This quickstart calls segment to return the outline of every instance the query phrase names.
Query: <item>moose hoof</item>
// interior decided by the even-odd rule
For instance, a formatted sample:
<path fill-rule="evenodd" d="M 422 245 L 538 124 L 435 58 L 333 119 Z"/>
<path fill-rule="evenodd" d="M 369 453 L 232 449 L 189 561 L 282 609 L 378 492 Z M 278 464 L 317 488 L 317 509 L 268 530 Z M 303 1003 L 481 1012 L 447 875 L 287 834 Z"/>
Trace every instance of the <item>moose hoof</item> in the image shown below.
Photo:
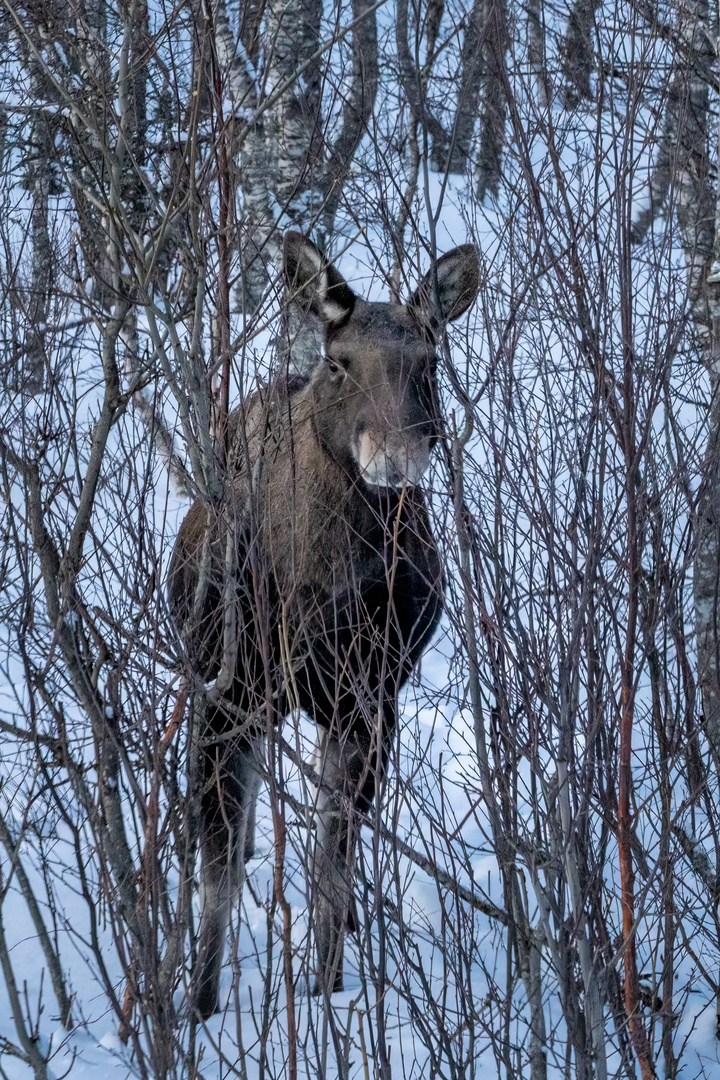
<path fill-rule="evenodd" d="M 359 930 L 359 921 L 356 902 L 354 896 L 351 896 L 349 901 L 345 924 L 345 930 L 352 934 L 357 934 Z"/>

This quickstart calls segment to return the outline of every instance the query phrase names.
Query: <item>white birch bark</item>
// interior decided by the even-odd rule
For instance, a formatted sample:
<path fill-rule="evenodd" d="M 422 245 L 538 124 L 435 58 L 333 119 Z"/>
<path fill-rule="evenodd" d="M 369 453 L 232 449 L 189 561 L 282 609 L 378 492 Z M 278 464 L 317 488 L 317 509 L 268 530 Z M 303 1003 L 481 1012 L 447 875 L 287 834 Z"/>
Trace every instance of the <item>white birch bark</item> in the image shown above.
<path fill-rule="evenodd" d="M 696 551 L 694 563 L 694 592 L 698 661 L 698 674 L 706 733 L 716 761 L 720 765 L 720 474 L 718 467 L 720 446 L 720 352 L 718 347 L 720 330 L 720 285 L 712 263 L 717 262 L 719 237 L 715 230 L 716 206 L 709 170 L 710 114 L 709 85 L 716 63 L 712 42 L 711 14 L 706 0 L 696 5 L 691 4 L 681 9 L 681 36 L 693 58 L 679 79 L 677 102 L 671 101 L 670 108 L 677 110 L 674 125 L 677 135 L 675 151 L 678 221 L 688 269 L 688 289 L 694 323 L 701 349 L 701 359 L 710 377 L 712 396 L 702 487 L 698 499 L 696 521 Z"/>
<path fill-rule="evenodd" d="M 338 132 L 331 145 L 325 144 L 323 116 L 323 72 L 328 70 L 320 54 L 314 59 L 320 45 L 322 3 L 318 0 L 269 0 L 264 10 L 263 36 L 267 46 L 263 69 L 255 74 L 264 91 L 256 100 L 261 112 L 245 136 L 238 160 L 243 204 L 241 227 L 242 280 L 235 296 L 238 308 L 248 314 L 256 312 L 268 294 L 273 274 L 280 267 L 280 233 L 291 226 L 311 236 L 323 251 L 331 246 L 336 214 L 354 155 L 367 127 L 374 106 L 378 81 L 377 23 L 373 4 L 365 0 L 352 0 L 352 73 L 349 83 L 338 88 L 344 100 Z M 280 344 L 280 366 L 292 374 L 307 374 L 322 353 L 322 331 L 317 321 L 291 304 L 287 308 Z M 219 22 L 225 56 L 229 56 L 229 39 L 225 23 Z M 239 84 L 236 92 L 251 93 Z"/>
<path fill-rule="evenodd" d="M 248 48 L 239 35 L 230 68 L 230 83 L 236 104 L 256 106 L 285 86 L 289 88 L 251 124 L 238 158 L 243 205 L 240 238 L 242 276 L 235 298 L 238 310 L 253 315 L 268 297 L 273 275 L 280 266 L 280 228 L 292 226 L 309 233 L 318 217 L 322 196 L 318 181 L 324 169 L 322 138 L 320 69 L 319 62 L 304 68 L 293 84 L 293 75 L 300 62 L 318 49 L 322 5 L 315 0 L 293 0 L 288 4 L 268 2 L 264 15 L 264 38 L 269 44 L 262 73 L 254 71 Z M 303 316 L 292 306 L 282 332 L 281 365 L 291 371 L 306 373 L 321 353 L 322 339 L 318 325 Z M 215 37 L 221 36 L 220 56 L 230 57 L 232 32 L 220 2 Z M 262 99 L 256 90 L 260 80 L 264 87 Z"/>
<path fill-rule="evenodd" d="M 672 187 L 675 199 L 674 206 L 686 262 L 688 299 L 699 346 L 699 359 L 708 372 L 711 386 L 711 404 L 702 483 L 697 502 L 695 525 L 696 552 L 693 567 L 693 578 L 698 675 L 705 729 L 716 762 L 720 764 L 720 414 L 720 238 L 715 221 L 720 220 L 720 202 L 713 190 L 710 169 L 710 85 L 717 70 L 717 50 L 711 45 L 717 34 L 717 11 L 711 11 L 707 0 L 680 2 L 678 8 L 679 70 L 668 93 L 664 130 L 649 188 L 649 205 L 635 218 L 632 239 L 640 243 L 664 206 Z M 645 13 L 649 21 L 656 18 L 654 7 Z"/>
<path fill-rule="evenodd" d="M 583 101 L 592 99 L 591 76 L 595 66 L 592 37 L 598 0 L 575 0 L 569 13 L 563 49 L 563 74 L 565 78 L 565 107 L 572 109 Z"/>

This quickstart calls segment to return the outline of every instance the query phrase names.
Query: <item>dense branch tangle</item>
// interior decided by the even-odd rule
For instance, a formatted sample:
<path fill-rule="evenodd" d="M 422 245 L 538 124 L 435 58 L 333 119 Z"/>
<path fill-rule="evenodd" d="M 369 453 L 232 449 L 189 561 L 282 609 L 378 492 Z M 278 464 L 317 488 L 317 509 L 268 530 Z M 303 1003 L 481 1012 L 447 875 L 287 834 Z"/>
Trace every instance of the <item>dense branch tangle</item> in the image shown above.
<path fill-rule="evenodd" d="M 212 1075 L 211 1059 L 238 1073 L 383 1074 L 473 1075 L 600 1076 L 694 1066 L 693 1018 L 718 994 L 717 716 L 717 263 L 714 102 L 718 84 L 715 13 L 708 5 L 516 5 L 499 3 L 197 3 L 167 11 L 140 3 L 3 4 L 3 13 L 0 233 L 3 365 L 0 415 L 3 805 L 1 917 L 8 1026 L 0 1048 L 47 1070 L 49 1016 L 81 1018 L 100 989 L 140 1076 Z M 274 372 L 308 375 L 323 353 L 319 323 L 280 303 L 279 236 L 290 227 L 309 235 L 353 279 L 378 272 L 362 293 L 403 300 L 440 251 L 471 239 L 482 251 L 481 316 L 442 350 L 438 385 L 446 422 L 428 486 L 448 583 L 445 620 L 403 702 L 386 785 L 364 823 L 355 896 L 357 936 L 348 938 L 349 997 L 308 1006 L 302 977 L 311 975 L 305 883 L 316 796 L 306 721 L 292 713 L 264 761 L 257 848 L 223 979 L 236 1020 L 232 1044 L 184 1010 L 196 933 L 198 730 L 223 685 L 191 684 L 187 718 L 179 722 L 179 672 L 193 669 L 167 613 L 164 576 L 186 494 L 218 514 L 227 494 L 227 412 Z M 53 976 L 24 995 L 15 926 L 39 943 L 30 965 Z M 225 598 L 231 608 L 234 551 L 227 547 Z M 93 965 L 77 962 L 65 935 L 73 933 Z"/>

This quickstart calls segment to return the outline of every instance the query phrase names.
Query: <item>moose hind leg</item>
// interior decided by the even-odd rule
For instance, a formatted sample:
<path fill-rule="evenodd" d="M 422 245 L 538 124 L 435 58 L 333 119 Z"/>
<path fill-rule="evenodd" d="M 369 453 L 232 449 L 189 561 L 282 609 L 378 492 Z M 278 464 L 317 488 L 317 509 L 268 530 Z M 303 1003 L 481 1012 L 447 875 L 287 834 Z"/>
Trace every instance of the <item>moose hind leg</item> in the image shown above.
<path fill-rule="evenodd" d="M 368 789 L 374 789 L 374 774 L 369 773 L 369 756 L 352 735 L 342 741 L 323 731 L 319 733 L 321 787 L 317 797 L 316 825 L 317 829 L 313 871 L 312 911 L 316 942 L 317 964 L 314 994 L 343 990 L 344 933 L 346 929 L 356 929 L 356 916 L 352 885 L 354 874 L 358 828 L 356 813 L 366 811 L 372 800 L 372 795 L 368 796 Z"/>
<path fill-rule="evenodd" d="M 196 967 L 193 979 L 193 1007 L 201 1019 L 206 1020 L 219 1009 L 218 993 L 226 933 L 232 904 L 242 890 L 248 839 L 248 823 L 254 817 L 259 778 L 254 766 L 254 755 L 251 745 L 242 745 L 229 749 L 220 745 L 213 748 L 217 753 L 206 756 L 201 811 L 200 841 L 202 860 L 202 909 Z"/>

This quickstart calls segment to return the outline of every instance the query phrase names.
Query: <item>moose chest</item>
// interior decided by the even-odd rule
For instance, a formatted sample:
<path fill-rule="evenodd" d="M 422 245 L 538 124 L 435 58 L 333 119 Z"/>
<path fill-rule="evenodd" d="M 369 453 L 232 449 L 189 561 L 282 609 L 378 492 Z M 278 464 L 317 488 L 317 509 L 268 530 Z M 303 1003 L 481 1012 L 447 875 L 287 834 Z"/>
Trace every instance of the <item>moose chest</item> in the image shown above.
<path fill-rule="evenodd" d="M 396 663 L 409 670 L 432 635 L 441 614 L 443 590 L 442 566 L 420 491 L 372 494 L 361 485 L 341 485 L 329 466 L 323 475 L 317 468 L 293 479 L 282 477 L 275 490 L 268 488 L 265 541 L 278 605 L 302 650 L 332 641 L 336 651 L 356 653 L 358 660 L 369 661 L 369 654 L 389 649 Z"/>

